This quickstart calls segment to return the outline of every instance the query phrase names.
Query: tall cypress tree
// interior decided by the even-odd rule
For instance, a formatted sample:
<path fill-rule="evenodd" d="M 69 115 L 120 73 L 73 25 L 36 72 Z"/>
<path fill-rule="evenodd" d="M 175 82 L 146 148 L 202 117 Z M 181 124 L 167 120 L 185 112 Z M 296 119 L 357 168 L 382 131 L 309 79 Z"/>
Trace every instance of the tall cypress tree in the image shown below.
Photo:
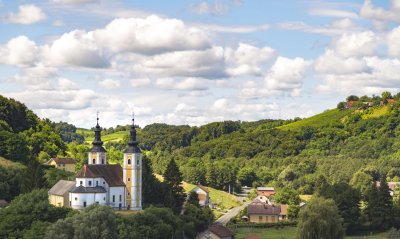
<path fill-rule="evenodd" d="M 181 184 L 183 180 L 182 174 L 179 169 L 174 159 L 171 159 L 167 166 L 167 167 L 163 175 L 164 177 L 164 202 L 165 206 L 170 207 L 175 213 L 179 213 L 185 200 L 185 196 L 184 190 Z"/>

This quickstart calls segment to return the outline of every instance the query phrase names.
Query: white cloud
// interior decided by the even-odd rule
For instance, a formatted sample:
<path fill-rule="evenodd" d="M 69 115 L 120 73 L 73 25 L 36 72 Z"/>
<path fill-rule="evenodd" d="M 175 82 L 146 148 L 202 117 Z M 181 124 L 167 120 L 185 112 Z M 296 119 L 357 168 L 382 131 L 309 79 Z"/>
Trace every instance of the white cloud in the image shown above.
<path fill-rule="evenodd" d="M 0 63 L 21 66 L 26 66 L 33 65 L 37 58 L 38 49 L 35 43 L 27 38 L 26 36 L 19 36 L 10 40 L 4 45 L 0 45 Z"/>
<path fill-rule="evenodd" d="M 311 62 L 307 61 L 302 58 L 291 59 L 283 57 L 278 57 L 271 70 L 265 78 L 266 85 L 267 89 L 274 91 L 291 92 L 292 95 L 298 95 L 301 89 L 306 71 L 309 66 L 310 66 Z"/>
<path fill-rule="evenodd" d="M 151 83 L 150 79 L 146 78 L 138 78 L 136 79 L 131 79 L 130 82 L 131 86 L 135 88 L 137 88 L 147 86 L 151 84 Z"/>
<path fill-rule="evenodd" d="M 379 21 L 395 21 L 400 22 L 400 15 L 399 13 L 400 9 L 400 5 L 398 0 L 391 0 L 391 8 L 388 10 L 382 9 L 384 8 L 377 7 L 373 5 L 372 0 L 365 0 L 363 5 L 360 10 L 360 16 L 364 17 L 365 18 L 371 19 Z"/>
<path fill-rule="evenodd" d="M 61 20 L 55 20 L 52 24 L 52 26 L 59 27 L 60 27 L 64 26 L 64 22 Z"/>
<path fill-rule="evenodd" d="M 325 53 L 316 59 L 314 66 L 316 73 L 321 74 L 345 74 L 360 73 L 368 70 L 367 64 L 364 59 L 357 58 L 353 57 L 344 57 L 338 56 L 333 50 L 327 49 Z"/>
<path fill-rule="evenodd" d="M 370 56 L 374 54 L 379 43 L 379 40 L 375 33 L 371 31 L 366 31 L 362 32 L 354 33 L 349 34 L 345 33 L 338 39 L 334 42 L 333 46 L 337 54 L 344 57 L 361 56 Z"/>
<path fill-rule="evenodd" d="M 108 89 L 112 89 L 119 88 L 121 85 L 120 81 L 111 79 L 105 79 L 99 82 L 99 84 L 100 86 L 105 88 Z"/>
<path fill-rule="evenodd" d="M 357 13 L 356 13 L 349 11 L 340 10 L 334 9 L 329 9 L 315 8 L 310 10 L 309 9 L 309 14 L 315 16 L 324 16 L 331 17 L 346 18 L 357 19 L 358 17 Z"/>
<path fill-rule="evenodd" d="M 21 74 L 18 74 L 14 76 L 14 80 L 18 83 L 23 84 L 26 88 L 31 89 L 49 89 L 51 85 L 51 80 L 58 76 L 57 71 L 57 69 L 50 67 L 44 66 L 43 64 L 39 64 L 33 67 L 23 68 Z"/>
<path fill-rule="evenodd" d="M 391 31 L 388 35 L 388 37 L 387 42 L 389 55 L 397 57 L 400 57 L 400 26 Z"/>
<path fill-rule="evenodd" d="M 8 22 L 22 24 L 31 24 L 36 23 L 42 21 L 46 19 L 46 16 L 40 8 L 34 5 L 30 4 L 25 4 L 27 5 L 20 5 L 19 7 L 19 11 L 16 13 L 9 13 L 6 18 Z"/>
<path fill-rule="evenodd" d="M 224 49 L 221 47 L 214 47 L 209 49 L 201 51 L 176 51 L 153 56 L 145 59 L 144 61 L 133 66 L 133 71 L 140 72 L 145 75 L 150 75 L 150 74 L 164 77 L 167 76 L 197 77 L 210 78 L 218 78 L 226 76 L 225 69 Z"/>
<path fill-rule="evenodd" d="M 188 27 L 183 21 L 176 19 L 172 19 L 162 18 L 156 15 L 152 15 L 145 18 L 123 18 L 114 20 L 103 29 L 94 30 L 93 35 L 97 43 L 104 47 L 110 48 L 112 51 L 117 52 L 131 51 L 146 54 L 155 54 L 177 50 L 202 49 L 209 47 L 209 36 L 205 31 L 195 27 Z"/>
<path fill-rule="evenodd" d="M 208 88 L 205 81 L 207 81 L 206 79 L 192 78 L 187 78 L 185 79 L 180 81 L 172 78 L 161 78 L 156 80 L 155 85 L 160 88 L 164 89 L 177 90 L 203 91 L 208 89 Z"/>
<path fill-rule="evenodd" d="M 259 48 L 248 44 L 240 43 L 239 44 L 238 48 L 234 50 L 229 48 L 226 51 L 225 56 L 227 63 L 231 65 L 226 72 L 232 76 L 249 75 L 261 75 L 262 71 L 262 65 L 276 57 L 277 54 L 275 50 L 269 47 Z"/>
<path fill-rule="evenodd" d="M 51 45 L 47 45 L 43 47 L 43 56 L 45 60 L 49 65 L 62 66 L 66 65 L 86 67 L 101 68 L 107 67 L 110 64 L 106 58 L 98 47 L 94 42 L 91 35 L 83 31 L 76 30 L 71 32 L 63 34 L 61 37 L 54 41 Z"/>
<path fill-rule="evenodd" d="M 351 21 L 352 20 L 343 20 L 341 21 L 334 21 L 330 24 L 328 24 L 324 26 L 312 26 L 307 24 L 303 22 L 289 22 L 283 23 L 276 25 L 280 28 L 288 30 L 295 30 L 307 32 L 312 33 L 321 34 L 331 36 L 341 35 L 341 34 L 354 32 L 355 30 L 359 30 L 357 26 L 354 25 Z"/>

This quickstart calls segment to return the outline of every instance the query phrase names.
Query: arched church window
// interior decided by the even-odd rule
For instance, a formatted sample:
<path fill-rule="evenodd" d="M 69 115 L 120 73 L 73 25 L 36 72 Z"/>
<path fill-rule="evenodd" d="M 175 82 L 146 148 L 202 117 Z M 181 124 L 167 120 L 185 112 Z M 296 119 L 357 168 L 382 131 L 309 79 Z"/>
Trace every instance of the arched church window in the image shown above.
<path fill-rule="evenodd" d="M 131 159 L 128 159 L 128 165 L 132 164 L 131 163 Z"/>
<path fill-rule="evenodd" d="M 94 160 L 93 158 L 92 163 L 95 164 L 95 159 Z"/>
<path fill-rule="evenodd" d="M 102 159 L 102 164 L 104 164 L 104 159 Z"/>

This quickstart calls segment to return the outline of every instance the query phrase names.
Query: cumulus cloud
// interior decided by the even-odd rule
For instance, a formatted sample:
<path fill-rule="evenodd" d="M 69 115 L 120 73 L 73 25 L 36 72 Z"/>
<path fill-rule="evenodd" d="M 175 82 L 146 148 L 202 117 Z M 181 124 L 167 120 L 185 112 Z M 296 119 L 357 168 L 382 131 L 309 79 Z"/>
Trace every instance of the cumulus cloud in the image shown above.
<path fill-rule="evenodd" d="M 21 66 L 26 66 L 33 65 L 37 58 L 38 48 L 34 42 L 30 40 L 25 36 L 19 36 L 10 40 L 4 45 L 0 45 L 0 63 Z"/>
<path fill-rule="evenodd" d="M 359 73 L 370 70 L 369 69 L 364 59 L 360 58 L 352 57 L 344 57 L 338 56 L 333 50 L 329 49 L 325 51 L 325 53 L 317 58 L 314 64 L 315 71 L 319 74 L 346 74 Z"/>
<path fill-rule="evenodd" d="M 131 51 L 146 54 L 155 54 L 177 50 L 195 50 L 204 49 L 210 46 L 208 33 L 196 27 L 187 26 L 183 21 L 176 19 L 161 18 L 160 16 L 152 15 L 145 18 L 122 18 L 114 20 L 103 29 L 98 29 L 93 32 L 93 36 L 98 44 L 104 47 L 108 47 L 114 52 Z"/>
<path fill-rule="evenodd" d="M 391 8 L 387 10 L 384 9 L 373 5 L 372 0 L 365 0 L 363 5 L 360 10 L 360 16 L 364 17 L 365 18 L 380 21 L 393 21 L 400 22 L 400 17 L 399 13 L 400 9 L 400 5 L 398 0 L 391 0 Z"/>
<path fill-rule="evenodd" d="M 275 50 L 269 47 L 260 48 L 247 44 L 243 43 L 239 43 L 238 49 L 234 49 L 228 48 L 226 51 L 225 56 L 227 63 L 231 65 L 227 70 L 228 74 L 232 76 L 249 75 L 261 75 L 262 71 L 261 65 L 275 58 L 277 54 Z"/>
<path fill-rule="evenodd" d="M 388 45 L 388 51 L 390 55 L 396 57 L 400 57 L 400 26 L 391 31 L 388 35 L 387 43 Z"/>
<path fill-rule="evenodd" d="M 23 68 L 20 74 L 15 75 L 13 79 L 14 80 L 18 83 L 22 84 L 29 89 L 46 89 L 50 88 L 51 83 L 52 79 L 54 79 L 58 76 L 57 69 L 50 67 L 44 66 L 43 64 L 39 64 L 32 67 Z"/>
<path fill-rule="evenodd" d="M 99 85 L 102 87 L 108 89 L 112 89 L 119 88 L 121 85 L 120 81 L 111 79 L 105 79 L 101 81 L 100 80 Z"/>
<path fill-rule="evenodd" d="M 146 78 L 138 78 L 136 79 L 132 79 L 129 81 L 132 87 L 136 88 L 141 87 L 147 86 L 151 84 L 151 83 L 150 79 Z"/>
<path fill-rule="evenodd" d="M 101 68 L 107 67 L 109 63 L 106 57 L 102 53 L 98 46 L 94 43 L 92 36 L 83 31 L 75 30 L 68 33 L 63 34 L 60 38 L 56 39 L 51 45 L 47 45 L 43 47 L 43 56 L 46 62 L 50 65 L 61 66 L 66 65 L 86 67 Z"/>
<path fill-rule="evenodd" d="M 160 88 L 164 89 L 177 90 L 203 91 L 208 89 L 208 88 L 205 81 L 207 81 L 206 79 L 192 78 L 187 78 L 183 80 L 178 80 L 171 78 L 161 78 L 156 80 L 155 85 Z"/>
<path fill-rule="evenodd" d="M 142 62 L 133 66 L 133 71 L 140 72 L 145 75 L 150 74 L 160 76 L 171 76 L 194 77 L 215 78 L 226 77 L 225 68 L 224 48 L 220 47 L 214 47 L 201 51 L 197 50 L 183 51 L 176 51 L 153 56 L 146 59 Z"/>
<path fill-rule="evenodd" d="M 340 36 L 333 44 L 336 52 L 340 55 L 344 57 L 361 56 L 370 56 L 374 54 L 379 43 L 379 40 L 375 33 L 371 31 L 363 31 L 365 32 L 352 33 L 350 34 L 346 33 Z"/>
<path fill-rule="evenodd" d="M 19 7 L 19 11 L 16 13 L 10 13 L 5 17 L 8 22 L 20 24 L 31 24 L 36 23 L 42 21 L 46 19 L 46 16 L 40 8 L 34 5 L 30 4 L 26 4 L 24 5 L 20 5 Z"/>

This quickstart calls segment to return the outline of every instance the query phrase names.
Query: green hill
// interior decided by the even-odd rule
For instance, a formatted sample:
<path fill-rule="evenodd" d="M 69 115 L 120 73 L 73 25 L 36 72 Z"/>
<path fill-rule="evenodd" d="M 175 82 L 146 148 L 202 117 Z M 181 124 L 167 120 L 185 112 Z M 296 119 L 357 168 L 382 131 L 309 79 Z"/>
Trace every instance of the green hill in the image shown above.
<path fill-rule="evenodd" d="M 102 138 L 101 138 L 104 143 L 111 142 L 115 142 L 122 141 L 125 136 L 129 135 L 129 131 L 119 131 L 114 133 L 102 135 Z M 85 139 L 85 142 L 91 143 L 94 139 L 94 136 L 90 137 L 86 137 Z"/>
<path fill-rule="evenodd" d="M 4 158 L 0 156 L 0 167 L 7 168 L 24 168 L 25 166 L 17 162 L 11 161 Z"/>
<path fill-rule="evenodd" d="M 287 130 L 298 130 L 302 128 L 303 127 L 310 126 L 318 128 L 319 127 L 327 126 L 336 121 L 336 122 L 340 121 L 354 112 L 354 110 L 348 110 L 330 109 L 332 110 L 327 110 L 322 113 L 291 123 L 281 126 L 277 127 L 278 129 Z"/>

